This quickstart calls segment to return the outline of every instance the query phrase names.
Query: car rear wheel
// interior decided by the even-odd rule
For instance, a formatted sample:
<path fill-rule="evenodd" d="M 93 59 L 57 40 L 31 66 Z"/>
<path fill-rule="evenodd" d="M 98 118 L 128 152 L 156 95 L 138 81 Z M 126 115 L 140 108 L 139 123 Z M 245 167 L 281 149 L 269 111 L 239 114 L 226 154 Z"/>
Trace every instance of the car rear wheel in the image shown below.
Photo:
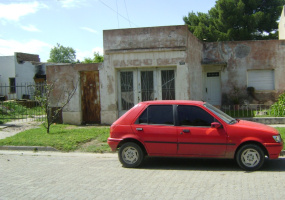
<path fill-rule="evenodd" d="M 243 169 L 248 171 L 252 171 L 257 170 L 262 167 L 265 157 L 263 150 L 258 146 L 254 144 L 247 144 L 249 145 L 245 145 L 239 149 L 236 156 L 236 160 L 239 166 Z"/>
<path fill-rule="evenodd" d="M 119 159 L 123 166 L 128 168 L 132 168 L 140 166 L 144 158 L 144 155 L 142 150 L 140 146 L 135 143 L 131 142 L 129 142 L 122 145 L 119 150 Z"/>

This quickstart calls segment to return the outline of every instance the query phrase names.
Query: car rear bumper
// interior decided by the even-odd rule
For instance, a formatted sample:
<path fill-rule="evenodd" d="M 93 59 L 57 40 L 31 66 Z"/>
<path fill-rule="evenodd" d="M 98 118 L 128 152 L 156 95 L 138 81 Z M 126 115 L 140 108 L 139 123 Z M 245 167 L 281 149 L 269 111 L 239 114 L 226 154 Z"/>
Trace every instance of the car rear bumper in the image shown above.
<path fill-rule="evenodd" d="M 107 142 L 113 152 L 116 151 L 118 145 L 122 140 L 123 139 L 109 138 L 108 138 Z"/>
<path fill-rule="evenodd" d="M 277 159 L 279 156 L 283 148 L 283 144 L 284 146 L 283 142 L 281 143 L 269 143 L 265 144 L 266 149 L 267 148 L 270 160 L 271 159 Z"/>

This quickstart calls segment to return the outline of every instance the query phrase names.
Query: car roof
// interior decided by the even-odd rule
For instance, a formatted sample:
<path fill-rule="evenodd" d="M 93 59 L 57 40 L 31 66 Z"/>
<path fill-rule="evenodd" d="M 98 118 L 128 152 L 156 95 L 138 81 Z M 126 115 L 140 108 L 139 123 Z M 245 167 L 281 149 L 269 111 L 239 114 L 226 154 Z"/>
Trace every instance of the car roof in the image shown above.
<path fill-rule="evenodd" d="M 151 105 L 164 105 L 168 104 L 179 105 L 202 105 L 206 102 L 201 101 L 187 100 L 156 100 L 154 101 L 150 101 L 140 102 L 140 104 Z"/>

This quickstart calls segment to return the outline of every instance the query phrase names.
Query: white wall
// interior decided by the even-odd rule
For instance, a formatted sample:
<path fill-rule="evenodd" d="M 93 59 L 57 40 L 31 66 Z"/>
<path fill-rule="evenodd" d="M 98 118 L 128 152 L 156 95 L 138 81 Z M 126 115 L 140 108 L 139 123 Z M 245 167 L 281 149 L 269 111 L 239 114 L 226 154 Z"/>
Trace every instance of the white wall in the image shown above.
<path fill-rule="evenodd" d="M 0 95 L 7 96 L 9 100 L 10 99 L 15 97 L 15 95 L 14 94 L 10 94 L 9 79 L 10 78 L 15 78 L 15 57 L 13 56 L 1 56 L 0 59 Z"/>
<path fill-rule="evenodd" d="M 284 5 L 282 12 L 281 17 L 280 15 L 279 30 L 279 40 L 284 40 L 285 38 L 285 14 L 284 9 L 285 11 L 285 7 Z"/>
<path fill-rule="evenodd" d="M 15 60 L 14 56 L 1 56 L 0 59 L 0 84 L 3 85 L 9 85 L 9 78 L 15 77 Z"/>

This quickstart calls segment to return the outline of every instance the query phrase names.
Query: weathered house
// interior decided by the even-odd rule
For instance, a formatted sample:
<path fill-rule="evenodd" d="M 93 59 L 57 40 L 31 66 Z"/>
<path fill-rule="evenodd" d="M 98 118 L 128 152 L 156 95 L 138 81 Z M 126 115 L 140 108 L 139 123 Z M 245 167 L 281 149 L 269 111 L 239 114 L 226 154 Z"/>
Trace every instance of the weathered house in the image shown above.
<path fill-rule="evenodd" d="M 256 41 L 204 42 L 197 39 L 188 29 L 186 25 L 174 26 L 109 30 L 104 30 L 104 63 L 83 65 L 84 64 L 53 66 L 47 66 L 47 81 L 56 82 L 57 87 L 54 92 L 54 97 L 59 96 L 65 93 L 65 88 L 73 89 L 77 84 L 78 89 L 69 103 L 63 111 L 62 116 L 65 123 L 79 124 L 84 123 L 95 123 L 110 124 L 134 105 L 141 101 L 166 99 L 193 100 L 203 100 L 217 106 L 239 103 L 246 104 L 271 104 L 285 89 L 284 69 L 285 63 L 284 57 L 285 49 L 285 41 L 281 40 Z M 53 98 L 53 106 L 57 107 L 59 101 Z"/>
<path fill-rule="evenodd" d="M 250 103 L 272 103 L 285 88 L 284 70 L 285 62 L 284 58 L 285 48 L 285 41 L 272 40 L 268 41 L 217 42 L 209 43 L 198 40 L 188 29 L 186 25 L 174 26 L 143 28 L 112 30 L 104 30 L 104 64 L 100 70 L 101 98 L 105 100 L 101 102 L 101 122 L 110 124 L 125 112 L 137 103 L 141 101 L 161 99 L 200 100 L 207 101 L 217 106 L 224 104 L 234 103 L 234 98 L 243 99 Z"/>
<path fill-rule="evenodd" d="M 45 68 L 46 64 L 40 62 L 40 59 L 38 55 L 32 54 L 20 53 L 16 53 L 12 56 L 0 56 L 0 96 L 4 96 L 8 99 L 19 99 L 23 98 L 23 95 L 28 95 L 29 91 L 28 85 L 35 82 L 42 82 L 45 78 Z M 21 86 L 21 88 L 17 89 L 16 85 Z"/>
<path fill-rule="evenodd" d="M 51 108 L 52 106 L 54 110 L 60 107 L 67 103 L 63 110 L 61 114 L 62 119 L 58 120 L 70 124 L 81 124 L 100 123 L 100 100 L 99 77 L 99 73 L 98 69 L 101 64 L 93 63 L 91 64 L 71 64 L 53 65 L 47 66 L 46 73 L 47 71 L 47 81 L 50 86 L 52 86 L 51 93 L 49 97 Z M 102 100 L 106 99 L 105 96 Z"/>

